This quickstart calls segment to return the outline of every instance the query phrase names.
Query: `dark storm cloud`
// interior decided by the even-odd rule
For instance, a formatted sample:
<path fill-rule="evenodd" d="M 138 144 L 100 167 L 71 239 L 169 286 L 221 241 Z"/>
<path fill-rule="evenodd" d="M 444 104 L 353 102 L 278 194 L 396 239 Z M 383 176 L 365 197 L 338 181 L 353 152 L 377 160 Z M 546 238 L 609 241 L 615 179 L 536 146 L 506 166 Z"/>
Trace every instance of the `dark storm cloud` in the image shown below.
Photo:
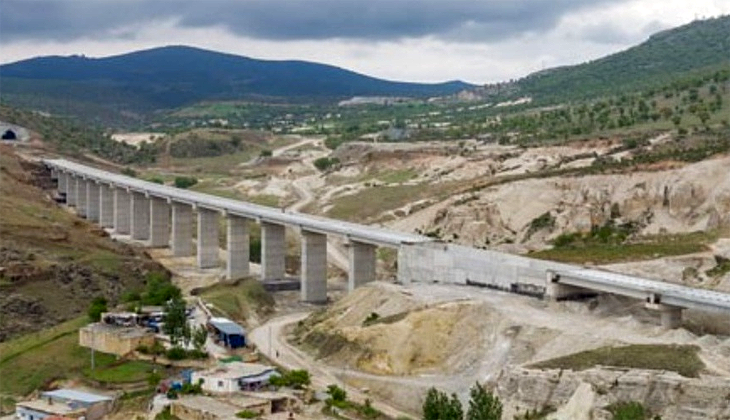
<path fill-rule="evenodd" d="M 70 40 L 84 37 L 102 39 L 126 36 L 117 29 L 133 24 L 142 24 L 162 19 L 176 19 L 180 27 L 199 27 L 222 26 L 236 34 L 254 38 L 276 40 L 317 40 L 334 38 L 378 40 L 428 36 L 463 41 L 492 41 L 510 38 L 530 31 L 540 33 L 553 27 L 563 15 L 577 9 L 620 0 L 207 0 L 2 0 L 0 4 L 0 41 L 7 42 L 18 40 Z"/>

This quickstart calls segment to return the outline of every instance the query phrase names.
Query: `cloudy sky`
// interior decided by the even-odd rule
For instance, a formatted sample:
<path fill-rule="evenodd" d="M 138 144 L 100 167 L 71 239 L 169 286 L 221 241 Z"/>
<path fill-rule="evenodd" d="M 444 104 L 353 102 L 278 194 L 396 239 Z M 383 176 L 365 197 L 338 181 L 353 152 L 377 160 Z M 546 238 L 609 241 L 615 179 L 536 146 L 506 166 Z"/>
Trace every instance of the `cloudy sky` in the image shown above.
<path fill-rule="evenodd" d="M 520 77 L 535 70 L 594 59 L 641 42 L 654 32 L 687 23 L 699 18 L 730 14 L 730 0 L 346 0 L 0 0 L 0 62 L 9 62 L 41 55 L 61 55 L 82 54 L 93 57 L 106 56 L 163 45 L 188 45 L 265 59 L 300 59 L 321 62 L 388 79 L 429 82 L 459 79 L 475 83 L 496 82 Z"/>

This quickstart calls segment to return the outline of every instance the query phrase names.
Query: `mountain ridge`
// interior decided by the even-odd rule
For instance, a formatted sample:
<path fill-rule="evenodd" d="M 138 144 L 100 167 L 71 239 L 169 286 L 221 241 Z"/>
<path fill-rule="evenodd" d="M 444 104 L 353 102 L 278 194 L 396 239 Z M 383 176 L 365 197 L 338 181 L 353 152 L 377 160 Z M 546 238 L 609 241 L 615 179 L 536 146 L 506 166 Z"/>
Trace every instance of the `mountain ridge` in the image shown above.
<path fill-rule="evenodd" d="M 199 101 L 256 98 L 304 98 L 321 100 L 374 95 L 431 97 L 451 94 L 475 86 L 458 81 L 433 84 L 400 82 L 379 79 L 334 66 L 298 60 L 264 60 L 184 46 L 166 46 L 102 58 L 90 58 L 78 55 L 38 57 L 0 66 L 0 76 L 3 81 L 3 96 L 11 102 L 32 105 L 34 99 L 88 101 L 102 106 L 133 109 L 143 112 L 174 108 Z M 114 101 L 114 104 L 103 104 L 102 98 Z"/>

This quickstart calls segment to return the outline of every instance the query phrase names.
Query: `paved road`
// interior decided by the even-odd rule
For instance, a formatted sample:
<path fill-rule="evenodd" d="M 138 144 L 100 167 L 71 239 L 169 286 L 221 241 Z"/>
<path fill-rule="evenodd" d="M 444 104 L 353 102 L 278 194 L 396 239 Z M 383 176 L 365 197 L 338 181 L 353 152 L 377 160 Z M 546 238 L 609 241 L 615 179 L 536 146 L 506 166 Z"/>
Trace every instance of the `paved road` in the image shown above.
<path fill-rule="evenodd" d="M 308 312 L 300 312 L 272 319 L 265 324 L 249 332 L 249 340 L 254 343 L 261 353 L 274 360 L 287 369 L 305 369 L 309 371 L 312 377 L 312 385 L 315 389 L 324 390 L 329 384 L 336 384 L 347 391 L 349 399 L 361 403 L 367 398 L 371 399 L 373 406 L 387 415 L 395 418 L 401 416 L 411 417 L 413 414 L 406 413 L 380 401 L 374 400 L 372 396 L 367 395 L 355 388 L 346 385 L 332 373 L 333 370 L 314 360 L 308 355 L 286 342 L 283 332 L 285 327 L 306 318 L 309 314 Z"/>

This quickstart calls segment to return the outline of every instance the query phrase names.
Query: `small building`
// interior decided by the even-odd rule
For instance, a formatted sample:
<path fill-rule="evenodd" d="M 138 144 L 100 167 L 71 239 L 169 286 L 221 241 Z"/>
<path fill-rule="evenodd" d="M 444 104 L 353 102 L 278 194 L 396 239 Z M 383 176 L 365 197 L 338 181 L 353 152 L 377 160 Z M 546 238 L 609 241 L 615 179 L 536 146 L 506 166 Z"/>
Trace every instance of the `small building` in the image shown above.
<path fill-rule="evenodd" d="M 245 338 L 245 330 L 241 326 L 226 318 L 218 317 L 212 317 L 208 322 L 209 327 L 217 337 L 217 340 L 221 342 L 224 345 L 231 348 L 237 348 L 244 347 L 246 343 Z"/>
<path fill-rule="evenodd" d="M 224 399 L 215 399 L 210 397 L 195 395 L 190 396 L 184 396 L 177 400 L 173 400 L 170 405 L 170 413 L 182 420 L 233 420 L 238 419 L 237 414 L 243 411 L 249 411 L 262 416 L 271 414 L 271 401 L 248 396 L 229 397 Z"/>
<path fill-rule="evenodd" d="M 218 394 L 228 394 L 243 391 L 255 391 L 268 386 L 270 378 L 279 374 L 274 367 L 254 363 L 234 362 L 222 363 L 216 367 L 208 370 L 193 372 L 191 376 L 191 383 L 196 384 L 202 379 L 202 389 L 208 392 Z"/>
<path fill-rule="evenodd" d="M 84 327 L 79 330 L 79 346 L 90 348 L 101 352 L 123 356 L 135 351 L 138 347 L 143 346 L 150 347 L 154 345 L 155 339 L 154 333 L 145 328 L 134 326 L 129 327 L 117 326 L 101 323 L 93 323 Z"/>
<path fill-rule="evenodd" d="M 72 389 L 60 389 L 41 393 L 40 399 L 16 403 L 16 418 L 20 420 L 39 420 L 51 418 L 63 418 L 93 420 L 102 419 L 112 408 L 114 398 Z"/>

